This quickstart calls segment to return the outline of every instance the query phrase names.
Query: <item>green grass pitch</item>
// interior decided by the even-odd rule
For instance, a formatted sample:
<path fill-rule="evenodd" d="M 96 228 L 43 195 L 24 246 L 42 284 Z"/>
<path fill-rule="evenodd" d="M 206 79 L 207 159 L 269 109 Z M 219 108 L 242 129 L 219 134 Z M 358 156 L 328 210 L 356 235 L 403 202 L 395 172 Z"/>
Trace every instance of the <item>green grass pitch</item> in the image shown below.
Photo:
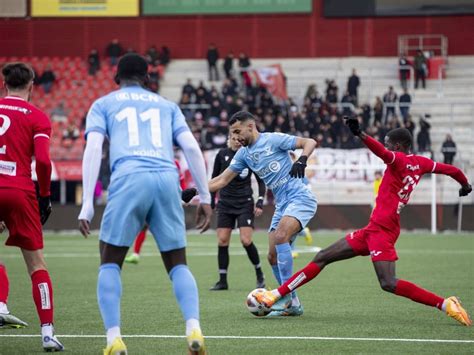
<path fill-rule="evenodd" d="M 464 327 L 436 310 L 384 292 L 379 287 L 369 258 L 361 257 L 331 265 L 315 280 L 298 290 L 306 313 L 301 318 L 263 319 L 252 316 L 246 309 L 244 302 L 247 295 L 255 286 L 254 272 L 238 240 L 238 236 L 234 234 L 230 250 L 229 291 L 209 292 L 209 288 L 217 279 L 216 237 L 213 233 L 206 235 L 189 235 L 188 262 L 196 278 L 200 290 L 201 320 L 204 334 L 212 337 L 205 340 L 210 354 L 234 354 L 387 353 L 398 354 L 419 353 L 474 354 L 474 327 Z M 46 257 L 53 281 L 56 317 L 56 330 L 67 350 L 71 354 L 100 354 L 105 343 L 104 333 L 96 299 L 96 285 L 98 262 L 98 244 L 96 235 L 85 240 L 79 235 L 46 235 Z M 172 293 L 171 285 L 150 235 L 144 245 L 144 254 L 138 265 L 125 265 L 123 270 L 122 331 L 124 335 L 137 335 L 125 339 L 130 354 L 182 354 L 186 353 L 184 335 L 184 323 Z M 397 269 L 398 277 L 411 281 L 445 297 L 455 295 L 461 298 L 467 311 L 474 314 L 474 235 L 443 235 L 403 234 L 397 243 L 399 258 Z M 12 312 L 30 324 L 29 328 L 18 330 L 0 330 L 0 354 L 32 354 L 41 352 L 38 321 L 31 296 L 31 285 L 18 249 L 1 247 L 0 258 L 6 263 L 10 278 L 10 292 L 9 307 Z M 262 232 L 255 235 L 269 288 L 276 286 L 266 259 L 267 235 Z M 295 271 L 305 266 L 315 253 L 307 251 L 302 237 L 297 244 L 302 251 L 295 261 Z M 314 232 L 314 244 L 321 247 L 327 246 L 343 234 Z M 465 342 L 420 342 L 413 339 L 450 340 L 462 340 Z M 167 335 L 176 337 L 143 337 L 142 335 Z M 99 337 L 77 337 L 80 335 L 96 335 Z M 283 337 L 304 337 L 297 339 L 287 339 Z M 247 336 L 258 336 L 263 338 L 253 339 Z"/>

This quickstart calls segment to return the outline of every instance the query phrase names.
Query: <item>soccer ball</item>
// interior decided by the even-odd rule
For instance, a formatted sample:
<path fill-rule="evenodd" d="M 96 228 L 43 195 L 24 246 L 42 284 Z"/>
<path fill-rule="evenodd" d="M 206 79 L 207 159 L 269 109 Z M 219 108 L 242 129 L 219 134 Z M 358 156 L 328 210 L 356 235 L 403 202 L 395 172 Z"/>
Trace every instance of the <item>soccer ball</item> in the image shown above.
<path fill-rule="evenodd" d="M 255 297 L 256 294 L 261 293 L 266 291 L 266 289 L 262 288 L 257 288 L 249 293 L 246 300 L 246 304 L 249 311 L 254 315 L 258 317 L 262 317 L 268 315 L 271 311 L 272 310 L 268 308 L 258 302 Z"/>

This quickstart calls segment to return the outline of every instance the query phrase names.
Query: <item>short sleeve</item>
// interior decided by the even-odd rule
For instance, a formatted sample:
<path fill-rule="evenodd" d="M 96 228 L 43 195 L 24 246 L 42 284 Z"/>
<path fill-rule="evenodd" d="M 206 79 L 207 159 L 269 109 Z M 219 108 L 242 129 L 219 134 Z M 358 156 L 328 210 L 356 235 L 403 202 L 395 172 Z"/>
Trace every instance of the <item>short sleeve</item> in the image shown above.
<path fill-rule="evenodd" d="M 87 138 L 88 133 L 93 132 L 98 132 L 104 135 L 107 135 L 106 116 L 102 108 L 101 101 L 97 100 L 92 105 L 87 115 L 86 120 L 86 127 L 85 134 Z"/>
<path fill-rule="evenodd" d="M 182 132 L 189 131 L 190 131 L 189 127 L 183 114 L 180 109 L 177 105 L 174 105 L 173 109 L 172 130 L 173 136 L 173 140 L 175 143 L 177 138 Z"/>
<path fill-rule="evenodd" d="M 281 133 L 276 133 L 272 135 L 272 137 L 273 143 L 279 148 L 284 151 L 287 151 L 296 149 L 296 143 L 297 137 L 295 136 L 290 135 Z"/>
<path fill-rule="evenodd" d="M 244 169 L 248 167 L 244 159 L 245 149 L 240 148 L 237 152 L 231 162 L 229 166 L 230 169 L 234 172 L 240 174 Z"/>
<path fill-rule="evenodd" d="M 49 118 L 43 112 L 39 111 L 36 111 L 33 120 L 33 138 L 35 139 L 39 137 L 50 138 L 51 134 L 51 124 Z"/>

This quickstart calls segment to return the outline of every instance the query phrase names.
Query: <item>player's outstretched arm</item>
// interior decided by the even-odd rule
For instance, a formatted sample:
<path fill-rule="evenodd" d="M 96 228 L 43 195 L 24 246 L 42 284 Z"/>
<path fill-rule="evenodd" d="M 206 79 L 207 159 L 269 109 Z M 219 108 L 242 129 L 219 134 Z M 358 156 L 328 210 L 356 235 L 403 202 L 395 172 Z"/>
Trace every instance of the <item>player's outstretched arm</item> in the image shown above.
<path fill-rule="evenodd" d="M 376 155 L 383 160 L 385 164 L 392 164 L 395 159 L 395 153 L 386 149 L 382 144 L 368 135 L 364 132 L 360 130 L 359 121 L 355 118 L 350 118 L 347 116 L 343 116 L 346 124 L 352 133 L 356 136 L 358 136 L 367 147 L 370 150 Z"/>
<path fill-rule="evenodd" d="M 466 196 L 472 191 L 472 187 L 464 173 L 458 168 L 452 165 L 440 163 L 435 163 L 434 170 L 433 168 L 433 173 L 437 174 L 441 174 L 449 176 L 458 182 L 461 186 L 459 192 L 459 196 Z"/>
<path fill-rule="evenodd" d="M 308 157 L 312 154 L 318 143 L 313 139 L 307 138 L 303 138 L 297 137 L 295 147 L 297 149 L 303 149 L 301 156 L 294 162 L 290 171 L 289 175 L 294 178 L 305 178 L 305 169 L 307 165 L 307 161 Z"/>
<path fill-rule="evenodd" d="M 94 215 L 93 196 L 96 183 L 98 178 L 102 156 L 102 149 L 104 138 L 103 134 L 92 130 L 87 136 L 87 142 L 83 157 L 82 171 L 83 175 L 83 197 L 82 206 L 79 217 L 79 229 L 85 238 L 90 234 L 90 223 Z"/>
<path fill-rule="evenodd" d="M 221 174 L 214 178 L 210 180 L 208 185 L 211 192 L 215 192 L 223 188 L 229 184 L 238 174 L 231 169 L 230 168 L 226 168 Z"/>
<path fill-rule="evenodd" d="M 196 216 L 196 228 L 200 229 L 201 233 L 207 230 L 210 226 L 212 214 L 212 210 L 210 205 L 211 199 L 207 181 L 206 169 L 202 153 L 196 140 L 189 130 L 185 130 L 176 137 L 176 141 L 183 151 L 184 154 L 193 178 L 195 182 L 200 198 L 200 203 L 197 209 Z"/>

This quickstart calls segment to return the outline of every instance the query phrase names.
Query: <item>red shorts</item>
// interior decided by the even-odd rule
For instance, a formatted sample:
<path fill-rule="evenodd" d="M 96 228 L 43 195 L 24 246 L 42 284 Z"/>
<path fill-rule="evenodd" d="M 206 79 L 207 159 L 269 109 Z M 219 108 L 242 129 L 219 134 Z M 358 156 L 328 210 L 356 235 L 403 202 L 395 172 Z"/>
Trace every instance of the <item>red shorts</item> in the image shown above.
<path fill-rule="evenodd" d="M 370 222 L 366 227 L 351 233 L 346 236 L 347 241 L 356 254 L 364 256 L 371 255 L 372 261 L 396 261 L 398 258 L 395 248 L 395 244 L 399 235 L 398 231 L 394 233 L 374 223 Z"/>
<path fill-rule="evenodd" d="M 0 188 L 0 221 L 4 221 L 9 231 L 9 236 L 5 243 L 6 245 L 15 246 L 29 250 L 37 250 L 43 248 L 43 242 L 42 229 L 40 221 L 39 208 L 35 193 L 13 188 Z"/>

